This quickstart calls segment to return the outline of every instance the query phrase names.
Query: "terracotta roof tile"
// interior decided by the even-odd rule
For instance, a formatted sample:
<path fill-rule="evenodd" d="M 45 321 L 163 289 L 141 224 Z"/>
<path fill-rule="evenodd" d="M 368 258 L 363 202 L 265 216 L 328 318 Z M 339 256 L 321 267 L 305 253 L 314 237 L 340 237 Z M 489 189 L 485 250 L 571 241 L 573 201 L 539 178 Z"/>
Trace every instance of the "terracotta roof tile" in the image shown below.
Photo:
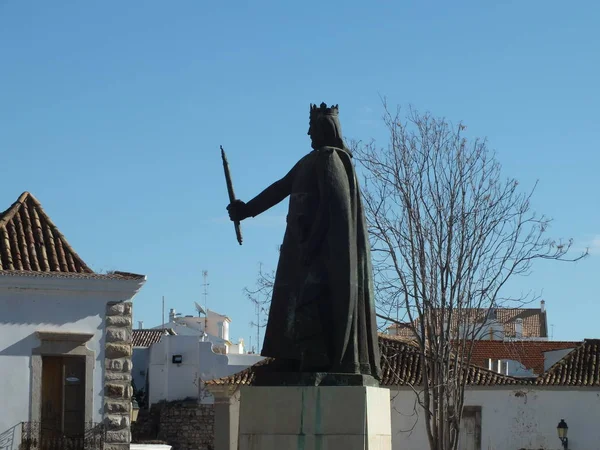
<path fill-rule="evenodd" d="M 413 345 L 400 339 L 391 339 L 380 335 L 379 342 L 381 354 L 382 378 L 381 385 L 385 386 L 404 385 L 419 385 L 422 381 L 422 375 L 419 350 Z M 475 366 L 471 366 L 468 371 L 467 382 L 471 385 L 485 386 L 492 385 L 508 385 L 523 384 L 524 380 L 509 377 Z M 205 382 L 209 385 L 251 385 L 254 381 L 256 368 L 270 364 L 273 360 L 268 358 L 252 366 L 231 376 Z"/>
<path fill-rule="evenodd" d="M 160 341 L 160 340 L 165 333 L 171 335 L 177 334 L 171 329 L 134 329 L 132 333 L 132 341 L 133 347 L 149 347 L 154 344 Z"/>
<path fill-rule="evenodd" d="M 586 339 L 575 349 L 555 364 L 544 374 L 536 380 L 536 384 L 547 386 L 564 386 L 595 387 L 600 386 L 600 339 Z"/>
<path fill-rule="evenodd" d="M 123 280 L 143 280 L 147 277 L 144 275 L 122 272 L 118 272 L 118 271 L 105 274 L 92 273 L 62 272 L 42 272 L 15 270 L 0 270 L 0 276 L 13 276 L 15 277 L 20 276 L 40 278 L 59 278 L 82 279 L 90 279 Z"/>
<path fill-rule="evenodd" d="M 38 272 L 87 273 L 94 273 L 69 245 L 65 238 L 44 211 L 38 201 L 32 194 L 24 192 L 13 205 L 0 215 L 0 270 Z"/>
<path fill-rule="evenodd" d="M 496 321 L 504 325 L 504 332 L 506 337 L 516 337 L 515 320 L 520 318 L 523 322 L 522 329 L 522 337 L 526 338 L 541 337 L 547 337 L 546 313 L 540 308 L 496 308 Z M 474 308 L 469 310 L 465 310 L 465 314 L 468 315 L 471 322 L 480 321 L 484 319 L 489 310 L 483 308 L 479 309 Z M 395 324 L 387 328 L 400 335 L 403 336 L 412 336 L 412 330 L 409 324 Z M 452 328 L 457 327 L 458 318 L 455 318 Z M 414 322 L 416 328 L 418 325 L 418 318 Z"/>
<path fill-rule="evenodd" d="M 578 343 L 576 348 L 555 364 L 546 372 L 535 379 L 527 378 L 515 378 L 502 375 L 471 364 L 468 375 L 468 385 L 475 386 L 521 385 L 556 386 L 593 387 L 600 387 L 600 339 L 587 339 L 582 342 Z M 381 363 L 383 374 L 382 385 L 386 386 L 419 385 L 422 381 L 421 370 L 419 362 L 419 351 L 412 344 L 396 339 L 391 339 L 381 336 L 379 340 L 382 357 Z M 229 377 L 208 381 L 208 385 L 251 385 L 255 377 L 255 368 L 269 364 L 274 360 L 267 358 L 257 364 Z M 568 348 L 574 343 L 568 342 L 543 342 L 548 346 L 546 351 Z"/>
<path fill-rule="evenodd" d="M 473 343 L 473 351 L 470 363 L 487 369 L 489 359 L 498 360 L 505 359 L 518 361 L 528 369 L 533 370 L 534 374 L 539 375 L 544 372 L 544 352 L 578 347 L 581 343 L 580 341 L 574 342 L 548 341 L 509 341 L 487 340 L 478 340 Z"/>

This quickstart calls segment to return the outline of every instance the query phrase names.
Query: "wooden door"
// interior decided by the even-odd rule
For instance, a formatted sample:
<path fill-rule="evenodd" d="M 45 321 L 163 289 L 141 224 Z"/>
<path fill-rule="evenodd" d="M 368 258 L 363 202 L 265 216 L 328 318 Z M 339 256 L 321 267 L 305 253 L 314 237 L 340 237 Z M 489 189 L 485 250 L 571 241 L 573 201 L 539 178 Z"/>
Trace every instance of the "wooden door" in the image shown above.
<path fill-rule="evenodd" d="M 56 439 L 62 436 L 74 437 L 83 435 L 85 422 L 85 357 L 53 356 L 42 356 L 42 363 L 42 434 L 49 440 Z"/>
<path fill-rule="evenodd" d="M 63 360 L 64 379 L 63 390 L 64 394 L 63 407 L 63 431 L 66 436 L 73 437 L 81 437 L 84 435 L 85 419 L 85 357 L 65 357 Z"/>
<path fill-rule="evenodd" d="M 60 438 L 62 431 L 62 398 L 63 400 L 62 380 L 63 366 L 62 357 L 50 356 L 42 356 L 42 387 L 41 428 L 41 438 L 42 442 L 53 441 Z"/>
<path fill-rule="evenodd" d="M 459 442 L 458 446 L 459 450 L 481 450 L 481 407 L 463 407 L 463 416 L 461 420 L 459 436 Z"/>

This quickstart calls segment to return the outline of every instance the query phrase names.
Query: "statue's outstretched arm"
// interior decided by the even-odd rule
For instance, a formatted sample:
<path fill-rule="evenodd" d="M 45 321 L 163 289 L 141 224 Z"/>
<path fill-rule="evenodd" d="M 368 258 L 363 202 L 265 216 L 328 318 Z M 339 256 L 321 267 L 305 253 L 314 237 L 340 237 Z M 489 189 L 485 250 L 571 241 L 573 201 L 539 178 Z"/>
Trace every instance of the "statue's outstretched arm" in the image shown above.
<path fill-rule="evenodd" d="M 292 185 L 299 162 L 292 168 L 288 174 L 268 187 L 251 200 L 246 203 L 245 208 L 246 217 L 254 217 L 269 209 L 284 200 L 291 192 Z"/>

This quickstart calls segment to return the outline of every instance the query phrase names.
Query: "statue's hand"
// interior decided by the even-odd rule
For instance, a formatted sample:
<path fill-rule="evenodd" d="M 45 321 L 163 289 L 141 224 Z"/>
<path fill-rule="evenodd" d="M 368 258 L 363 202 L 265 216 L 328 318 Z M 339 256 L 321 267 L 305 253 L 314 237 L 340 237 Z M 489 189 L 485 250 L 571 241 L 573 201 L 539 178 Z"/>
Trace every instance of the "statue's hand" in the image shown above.
<path fill-rule="evenodd" d="M 236 200 L 227 206 L 227 210 L 229 214 L 230 220 L 235 221 L 241 221 L 248 217 L 247 208 L 246 203 L 240 200 Z"/>

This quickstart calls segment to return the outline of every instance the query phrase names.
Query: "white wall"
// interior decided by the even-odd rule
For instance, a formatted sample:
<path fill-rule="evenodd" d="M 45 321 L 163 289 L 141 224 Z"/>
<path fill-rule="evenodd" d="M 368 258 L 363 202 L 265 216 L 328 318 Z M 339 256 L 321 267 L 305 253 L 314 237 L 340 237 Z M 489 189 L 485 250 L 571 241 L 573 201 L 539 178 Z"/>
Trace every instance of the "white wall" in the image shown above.
<path fill-rule="evenodd" d="M 104 357 L 104 321 L 107 302 L 129 300 L 134 294 L 134 289 L 125 294 L 119 289 L 132 286 L 129 282 L 118 280 L 77 279 L 65 278 L 0 275 L 0 368 L 0 435 L 21 422 L 30 421 L 31 397 L 30 389 L 31 381 L 31 361 L 32 349 L 39 346 L 40 342 L 36 336 L 36 331 L 55 331 L 93 334 L 93 338 L 87 343 L 87 347 L 95 352 L 96 360 L 93 377 L 94 391 L 93 420 L 101 423 L 103 419 Z"/>
<path fill-rule="evenodd" d="M 162 337 L 160 341 L 150 347 L 149 369 L 149 405 L 162 400 L 170 401 L 183 399 L 189 397 L 197 397 L 199 356 L 198 350 L 199 336 L 175 336 L 167 335 Z M 172 364 L 172 355 L 182 355 L 183 360 L 182 364 Z"/>
<path fill-rule="evenodd" d="M 207 310 L 207 318 L 206 331 L 207 333 L 218 337 L 225 340 L 229 340 L 229 325 L 230 319 L 226 316 L 222 315 L 210 310 Z"/>
<path fill-rule="evenodd" d="M 557 436 L 556 427 L 561 419 L 565 420 L 569 427 L 569 448 L 575 450 L 600 450 L 600 428 L 597 423 L 600 418 L 600 388 L 592 389 L 529 389 L 481 388 L 467 390 L 465 397 L 465 406 L 481 406 L 482 440 L 482 450 L 555 449 L 561 449 L 561 443 Z M 392 404 L 392 437 L 394 450 L 429 450 L 422 411 L 415 412 L 413 407 L 415 397 L 411 390 L 404 389 L 391 392 Z"/>
<path fill-rule="evenodd" d="M 240 339 L 237 344 L 232 344 L 229 348 L 228 354 L 245 354 L 245 349 L 244 340 Z"/>
<path fill-rule="evenodd" d="M 162 400 L 170 401 L 183 399 L 188 397 L 197 398 L 203 381 L 232 375 L 263 359 L 263 357 L 256 355 L 227 355 L 215 353 L 213 349 L 213 344 L 209 342 L 200 342 L 198 336 L 164 335 L 161 341 L 151 346 L 149 364 L 149 403 L 152 404 Z M 172 355 L 182 355 L 183 359 L 182 364 L 172 364 Z"/>
<path fill-rule="evenodd" d="M 562 359 L 572 351 L 573 351 L 575 347 L 571 348 L 563 349 L 548 351 L 544 352 L 544 371 L 548 370 L 557 362 Z"/>

